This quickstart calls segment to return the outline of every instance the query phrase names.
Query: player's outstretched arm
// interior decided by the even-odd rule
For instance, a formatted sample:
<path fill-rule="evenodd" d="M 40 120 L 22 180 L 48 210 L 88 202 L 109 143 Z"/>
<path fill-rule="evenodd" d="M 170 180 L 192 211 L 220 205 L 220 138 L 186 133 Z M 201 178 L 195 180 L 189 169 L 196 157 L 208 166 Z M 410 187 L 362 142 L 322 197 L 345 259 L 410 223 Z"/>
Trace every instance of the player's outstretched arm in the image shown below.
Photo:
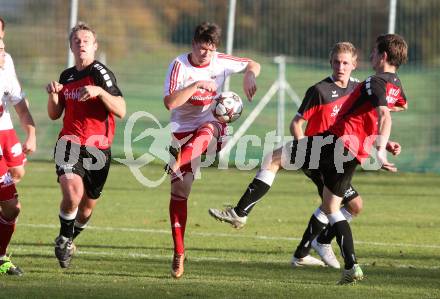
<path fill-rule="evenodd" d="M 46 90 L 48 94 L 48 106 L 47 106 L 49 118 L 53 120 L 60 118 L 62 114 L 64 109 L 64 105 L 59 101 L 58 93 L 62 90 L 63 86 L 63 85 L 55 81 L 51 81 L 46 87 Z"/>
<path fill-rule="evenodd" d="M 249 101 L 252 101 L 253 97 L 255 94 L 257 90 L 256 79 L 260 73 L 260 68 L 261 70 L 260 64 L 256 62 L 251 60 L 248 64 L 245 71 L 243 81 L 243 89 Z"/>
<path fill-rule="evenodd" d="M 22 146 L 24 154 L 32 154 L 36 149 L 36 141 L 35 124 L 31 114 L 29 110 L 28 103 L 26 97 L 14 106 L 20 121 L 21 126 L 26 134 L 26 139 Z"/>
<path fill-rule="evenodd" d="M 202 80 L 193 83 L 188 86 L 184 88 L 179 90 L 175 90 L 174 92 L 169 95 L 165 96 L 163 100 L 165 107 L 169 110 L 174 109 L 182 105 L 187 102 L 194 93 L 199 89 L 204 89 L 210 92 L 216 91 L 217 89 L 216 83 L 213 81 L 206 81 Z"/>

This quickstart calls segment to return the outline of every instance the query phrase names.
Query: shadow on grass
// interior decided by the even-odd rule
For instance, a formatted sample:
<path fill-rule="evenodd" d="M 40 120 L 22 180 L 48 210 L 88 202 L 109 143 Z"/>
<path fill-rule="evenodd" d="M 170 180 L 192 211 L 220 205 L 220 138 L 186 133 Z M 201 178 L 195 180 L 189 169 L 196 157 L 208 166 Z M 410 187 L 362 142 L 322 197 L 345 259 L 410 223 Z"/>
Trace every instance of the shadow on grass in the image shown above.
<path fill-rule="evenodd" d="M 290 256 L 292 252 L 290 248 L 289 250 L 283 248 L 279 248 L 271 250 L 264 249 L 260 250 L 250 248 L 248 249 L 222 248 L 207 248 L 189 247 L 185 247 L 188 252 L 213 253 L 223 252 L 227 253 L 250 254 L 272 254 L 280 254 Z M 79 250 L 96 249 L 124 250 L 139 250 L 152 251 L 150 250 L 160 251 L 164 250 L 172 252 L 172 247 L 156 246 L 125 245 L 113 245 L 99 244 L 83 243 L 80 241 L 74 243 Z M 13 246 L 32 247 L 47 248 L 51 250 L 53 249 L 54 244 L 46 242 L 45 243 L 39 242 L 12 242 L 11 245 Z M 145 252 L 146 254 L 149 252 Z"/>
<path fill-rule="evenodd" d="M 383 267 L 364 267 L 367 278 L 355 287 L 341 287 L 334 285 L 340 276 L 340 270 L 325 268 L 291 268 L 289 263 L 274 263 L 263 261 L 250 261 L 236 262 L 225 260 L 207 261 L 196 260 L 189 257 L 185 264 L 185 276 L 179 280 L 171 279 L 169 272 L 172 258 L 156 259 L 152 258 L 120 259 L 116 257 L 82 256 L 74 257 L 70 269 L 60 269 L 53 257 L 31 257 L 32 263 L 26 267 L 26 283 L 22 283 L 18 280 L 8 281 L 6 286 L 17 285 L 19 290 L 12 298 L 26 298 L 33 294 L 43 294 L 43 289 L 47 298 L 79 298 L 83 297 L 104 298 L 166 298 L 170 297 L 179 298 L 185 297 L 210 298 L 267 298 L 272 297 L 311 298 L 420 298 L 438 291 L 438 271 L 406 269 Z"/>
<path fill-rule="evenodd" d="M 360 251 L 358 252 L 362 252 L 361 258 L 370 259 L 378 259 L 381 263 L 385 259 L 387 260 L 382 263 L 388 264 L 390 263 L 394 264 L 398 263 L 400 265 L 412 265 L 417 268 L 419 266 L 427 268 L 440 267 L 440 260 L 439 262 L 440 255 L 438 254 L 436 249 L 432 249 L 431 253 L 426 251 L 417 251 L 415 248 L 410 250 L 396 248 L 385 252 L 382 250 L 378 250 L 374 251 L 370 250 L 365 252 Z M 429 261 L 430 260 L 434 260 L 436 264 L 432 264 L 426 265 L 425 261 Z"/>

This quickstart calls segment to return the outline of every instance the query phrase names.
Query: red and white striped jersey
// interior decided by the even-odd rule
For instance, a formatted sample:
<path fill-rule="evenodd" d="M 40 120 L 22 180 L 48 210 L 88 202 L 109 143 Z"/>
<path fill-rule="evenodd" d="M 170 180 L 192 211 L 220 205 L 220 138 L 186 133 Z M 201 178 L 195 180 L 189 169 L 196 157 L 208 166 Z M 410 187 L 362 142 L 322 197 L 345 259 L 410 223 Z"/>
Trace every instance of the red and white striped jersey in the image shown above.
<path fill-rule="evenodd" d="M 1 99 L 0 112 L 0 130 L 6 130 L 13 129 L 13 125 L 10 114 L 9 110 L 9 106 L 17 104 L 23 100 L 23 96 L 21 87 L 19 82 L 15 74 L 15 70 L 12 74 L 10 67 L 11 66 L 7 66 L 6 60 L 4 69 L 0 68 L 0 95 Z"/>
<path fill-rule="evenodd" d="M 164 96 L 167 96 L 178 90 L 182 89 L 197 81 L 204 80 L 210 80 L 215 81 L 217 88 L 215 92 L 210 92 L 200 89 L 191 96 L 186 103 L 172 110 L 170 122 L 172 123 L 171 129 L 175 132 L 186 132 L 195 130 L 203 124 L 210 121 L 215 121 L 211 111 L 211 106 L 216 95 L 220 93 L 223 89 L 225 80 L 229 75 L 241 72 L 245 70 L 250 60 L 246 58 L 241 58 L 216 52 L 213 56 L 211 61 L 208 65 L 202 66 L 196 66 L 192 64 L 189 58 L 189 54 L 183 54 L 174 59 L 169 66 L 164 85 Z"/>
<path fill-rule="evenodd" d="M 4 69 L 9 75 L 13 75 L 13 76 L 17 77 L 13 60 L 9 53 L 4 53 L 6 54 L 5 57 Z"/>

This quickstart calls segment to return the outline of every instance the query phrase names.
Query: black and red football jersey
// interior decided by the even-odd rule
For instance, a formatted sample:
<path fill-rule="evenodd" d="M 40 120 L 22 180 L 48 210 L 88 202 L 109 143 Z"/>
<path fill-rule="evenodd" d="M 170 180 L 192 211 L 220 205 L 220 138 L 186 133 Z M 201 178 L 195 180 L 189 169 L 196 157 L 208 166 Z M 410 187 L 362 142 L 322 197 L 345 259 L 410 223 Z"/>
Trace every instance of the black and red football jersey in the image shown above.
<path fill-rule="evenodd" d="M 339 137 L 344 136 L 346 146 L 356 157 L 361 162 L 368 157 L 378 133 L 378 117 L 376 108 L 380 106 L 386 106 L 390 108 L 406 106 L 407 100 L 400 81 L 396 73 L 381 73 L 370 77 L 360 84 L 351 95 L 347 99 L 339 112 L 338 117 L 333 126 L 330 127 L 329 131 Z"/>
<path fill-rule="evenodd" d="M 58 137 L 73 135 L 77 137 L 81 145 L 95 146 L 101 149 L 105 149 L 110 147 L 113 140 L 115 129 L 115 122 L 113 114 L 108 111 L 102 101 L 98 97 L 92 98 L 86 101 L 78 101 L 80 95 L 79 88 L 89 85 L 99 86 L 113 96 L 123 96 L 116 83 L 116 79 L 113 73 L 103 64 L 95 60 L 95 61 L 83 70 L 79 71 L 74 67 L 66 69 L 60 76 L 59 82 L 63 84 L 63 88 L 59 94 L 59 99 L 65 106 L 63 122 L 63 127 Z"/>
<path fill-rule="evenodd" d="M 327 77 L 327 78 L 319 82 L 308 89 L 304 98 L 296 114 L 307 120 L 307 124 L 304 135 L 309 136 L 317 135 L 327 130 L 334 122 L 342 105 L 348 97 L 348 96 L 356 87 L 359 83 L 358 80 L 350 78 L 350 79 L 346 88 L 342 88 L 335 84 L 331 77 Z"/>

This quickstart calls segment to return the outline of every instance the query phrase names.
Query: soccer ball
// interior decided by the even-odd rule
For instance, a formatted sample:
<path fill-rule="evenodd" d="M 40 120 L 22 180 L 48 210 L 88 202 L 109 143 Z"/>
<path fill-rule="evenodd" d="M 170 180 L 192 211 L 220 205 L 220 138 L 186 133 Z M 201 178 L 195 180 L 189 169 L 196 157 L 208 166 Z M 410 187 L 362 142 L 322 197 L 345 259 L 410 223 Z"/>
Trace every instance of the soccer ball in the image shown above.
<path fill-rule="evenodd" d="M 229 91 L 227 92 L 222 92 L 216 97 L 216 101 L 212 109 L 212 113 L 216 119 L 223 123 L 230 123 L 238 119 L 242 112 L 243 108 L 243 104 L 241 99 L 236 93 Z"/>

